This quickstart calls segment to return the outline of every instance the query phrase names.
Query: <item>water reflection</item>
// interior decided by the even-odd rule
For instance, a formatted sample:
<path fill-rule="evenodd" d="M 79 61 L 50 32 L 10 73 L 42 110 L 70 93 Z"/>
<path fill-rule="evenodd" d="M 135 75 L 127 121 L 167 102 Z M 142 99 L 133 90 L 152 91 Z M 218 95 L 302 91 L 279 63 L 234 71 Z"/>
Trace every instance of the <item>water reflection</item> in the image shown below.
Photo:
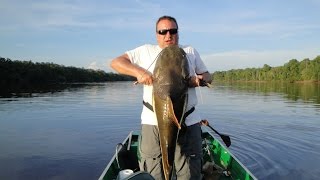
<path fill-rule="evenodd" d="M 225 86 L 229 88 L 228 89 L 236 91 L 241 91 L 251 93 L 259 93 L 264 95 L 267 96 L 271 93 L 283 94 L 283 97 L 292 101 L 301 101 L 305 103 L 309 103 L 310 102 L 316 104 L 320 104 L 320 83 L 314 83 L 310 82 L 304 83 L 297 83 L 275 82 L 233 82 L 223 83 L 219 82 L 215 85 L 221 87 Z"/>
<path fill-rule="evenodd" d="M 199 109 L 202 109 L 202 117 L 208 119 L 212 125 L 222 133 L 230 135 L 232 142 L 230 149 L 240 160 L 244 164 L 260 179 L 316 179 L 320 176 L 320 172 L 318 168 L 320 165 L 320 124 L 319 117 L 320 113 L 319 102 L 319 84 L 262 83 L 217 83 L 213 89 L 201 89 L 202 98 Z"/>
<path fill-rule="evenodd" d="M 274 93 L 283 94 L 283 97 L 293 101 L 300 101 L 307 103 L 313 103 L 319 106 L 320 102 L 320 83 L 314 83 L 310 82 L 304 83 L 273 82 L 218 82 L 214 85 L 220 88 L 224 87 L 232 91 L 241 91 L 249 93 L 258 93 L 262 94 L 266 96 L 270 95 L 270 93 Z M 112 87 L 118 86 L 122 84 L 122 86 L 128 88 L 127 83 L 74 83 L 70 84 L 51 85 L 26 89 L 22 90 L 21 89 L 16 92 L 0 92 L 0 98 L 9 98 L 8 101 L 15 100 L 11 98 L 24 97 L 35 97 L 40 96 L 44 93 L 50 93 L 55 94 L 64 91 L 76 91 L 86 89 L 91 89 L 93 93 L 93 87 L 97 90 L 106 88 L 115 89 Z M 109 93 L 117 93 L 117 91 L 112 91 Z"/>
<path fill-rule="evenodd" d="M 74 179 L 97 179 L 115 151 L 115 145 L 123 140 L 131 130 L 137 130 L 140 126 L 140 116 L 142 105 L 142 86 L 134 86 L 131 82 L 123 83 L 105 83 L 76 85 L 45 92 L 32 92 L 30 96 L 19 96 L 0 98 L 0 179 Z M 216 84 L 214 88 L 201 88 L 199 99 L 199 109 L 203 118 L 207 118 L 212 126 L 221 133 L 230 135 L 232 140 L 231 150 L 241 162 L 247 166 L 259 179 L 317 179 L 320 175 L 320 156 L 319 85 L 306 84 L 244 83 L 235 83 L 231 84 Z"/>
<path fill-rule="evenodd" d="M 42 94 L 47 93 L 51 93 L 53 94 L 61 92 L 66 90 L 71 91 L 76 91 L 86 87 L 96 87 L 103 86 L 106 84 L 104 83 L 67 83 L 65 84 L 52 84 L 40 86 L 28 87 L 24 88 L 14 89 L 14 91 L 9 91 L 5 89 L 0 89 L 0 98 L 13 98 L 26 97 L 24 98 L 32 97 L 36 97 Z"/>

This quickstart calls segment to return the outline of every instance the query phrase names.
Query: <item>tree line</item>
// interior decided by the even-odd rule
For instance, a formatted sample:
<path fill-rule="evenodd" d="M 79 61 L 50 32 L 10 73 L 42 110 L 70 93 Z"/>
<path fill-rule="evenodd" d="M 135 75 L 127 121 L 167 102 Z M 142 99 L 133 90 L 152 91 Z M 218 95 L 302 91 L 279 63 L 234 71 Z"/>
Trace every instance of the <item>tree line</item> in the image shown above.
<path fill-rule="evenodd" d="M 68 66 L 68 67 L 52 63 L 38 62 L 15 60 L 0 57 L 0 89 L 13 89 L 29 87 L 40 85 L 68 83 L 100 82 L 113 81 L 135 81 L 133 77 L 110 72 L 108 73 L 102 70 L 95 70 Z M 295 59 L 290 60 L 290 61 L 282 66 L 276 67 L 272 67 L 266 64 L 261 68 L 234 69 L 226 71 L 217 71 L 212 74 L 215 81 L 286 81 L 290 82 L 301 81 L 320 81 L 320 56 L 317 56 L 314 60 L 306 59 L 299 61 Z"/>
<path fill-rule="evenodd" d="M 226 71 L 217 71 L 213 73 L 213 79 L 217 81 L 285 81 L 289 82 L 304 81 L 320 81 L 320 56 L 317 56 L 314 60 L 306 59 L 299 62 L 298 60 L 294 59 L 291 60 L 287 63 L 282 66 L 272 67 L 266 64 L 261 68 L 234 69 Z"/>
<path fill-rule="evenodd" d="M 95 82 L 116 81 L 132 81 L 136 79 L 129 76 L 117 74 L 112 72 L 108 73 L 102 70 L 94 70 L 90 69 L 80 68 L 69 66 L 68 67 L 52 63 L 36 62 L 28 61 L 12 60 L 8 58 L 4 58 L 0 57 L 0 89 L 11 89 L 27 87 L 38 85 L 56 84 L 65 83 Z"/>

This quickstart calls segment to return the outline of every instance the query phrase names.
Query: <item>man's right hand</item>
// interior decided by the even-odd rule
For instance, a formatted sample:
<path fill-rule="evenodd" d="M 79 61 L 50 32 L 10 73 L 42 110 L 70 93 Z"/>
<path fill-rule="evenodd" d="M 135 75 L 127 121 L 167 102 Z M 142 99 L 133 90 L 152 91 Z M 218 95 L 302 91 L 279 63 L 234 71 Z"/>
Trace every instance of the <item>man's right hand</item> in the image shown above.
<path fill-rule="evenodd" d="M 152 73 L 146 70 L 145 70 L 143 74 L 139 75 L 137 78 L 137 83 L 147 85 L 152 85 L 153 81 L 152 77 Z"/>

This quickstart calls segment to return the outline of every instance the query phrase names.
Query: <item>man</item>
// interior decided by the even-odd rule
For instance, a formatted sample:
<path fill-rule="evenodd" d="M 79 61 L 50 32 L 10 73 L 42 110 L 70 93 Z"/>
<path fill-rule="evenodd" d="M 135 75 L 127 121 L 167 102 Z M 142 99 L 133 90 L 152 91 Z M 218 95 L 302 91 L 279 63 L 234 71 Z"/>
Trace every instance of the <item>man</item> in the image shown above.
<path fill-rule="evenodd" d="M 137 82 L 144 85 L 143 101 L 148 104 L 152 104 L 152 74 L 155 64 L 156 59 L 161 50 L 170 45 L 178 45 L 179 35 L 178 32 L 178 25 L 175 18 L 168 16 L 161 16 L 156 23 L 156 35 L 158 45 L 153 45 L 147 44 L 126 52 L 126 53 L 112 60 L 111 67 L 120 73 L 136 77 L 137 78 Z M 187 116 L 185 120 L 186 128 L 185 132 L 179 134 L 175 157 L 175 167 L 177 179 L 201 179 L 201 160 L 202 156 L 201 143 L 201 130 L 200 123 L 201 119 L 196 109 L 192 113 Z M 140 170 L 149 172 L 155 179 L 164 179 L 162 171 L 161 158 L 161 153 L 159 143 L 159 137 L 157 126 L 157 119 L 156 119 L 153 111 L 145 105 L 143 108 L 141 116 L 141 135 L 139 151 L 142 159 L 139 161 Z M 187 110 L 189 110 L 197 105 L 197 98 L 195 88 L 204 82 L 209 83 L 212 81 L 211 76 L 196 50 L 189 46 L 183 46 L 179 45 L 186 53 L 189 61 L 190 74 L 193 75 L 190 79 L 188 92 L 189 96 Z"/>

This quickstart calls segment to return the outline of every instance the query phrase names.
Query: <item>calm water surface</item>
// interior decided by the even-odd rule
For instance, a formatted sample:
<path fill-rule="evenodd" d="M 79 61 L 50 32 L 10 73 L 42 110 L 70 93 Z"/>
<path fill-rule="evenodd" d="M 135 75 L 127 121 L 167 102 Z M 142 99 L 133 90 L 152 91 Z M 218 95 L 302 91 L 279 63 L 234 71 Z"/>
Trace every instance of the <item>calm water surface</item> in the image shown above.
<path fill-rule="evenodd" d="M 115 151 L 115 145 L 123 140 L 131 130 L 138 130 L 140 126 L 140 118 L 142 91 L 142 86 L 135 86 L 130 83 L 107 83 L 103 84 L 92 84 L 80 87 L 67 88 L 55 92 L 27 94 L 23 96 L 0 98 L 0 179 L 95 179 L 99 177 Z M 319 84 L 300 84 L 241 83 L 237 84 L 217 84 L 214 89 L 198 88 L 199 108 L 203 112 L 202 117 L 208 119 L 213 126 L 220 132 L 231 136 L 232 142 L 230 149 L 242 163 L 248 167 L 259 179 L 320 179 L 320 89 Z"/>

